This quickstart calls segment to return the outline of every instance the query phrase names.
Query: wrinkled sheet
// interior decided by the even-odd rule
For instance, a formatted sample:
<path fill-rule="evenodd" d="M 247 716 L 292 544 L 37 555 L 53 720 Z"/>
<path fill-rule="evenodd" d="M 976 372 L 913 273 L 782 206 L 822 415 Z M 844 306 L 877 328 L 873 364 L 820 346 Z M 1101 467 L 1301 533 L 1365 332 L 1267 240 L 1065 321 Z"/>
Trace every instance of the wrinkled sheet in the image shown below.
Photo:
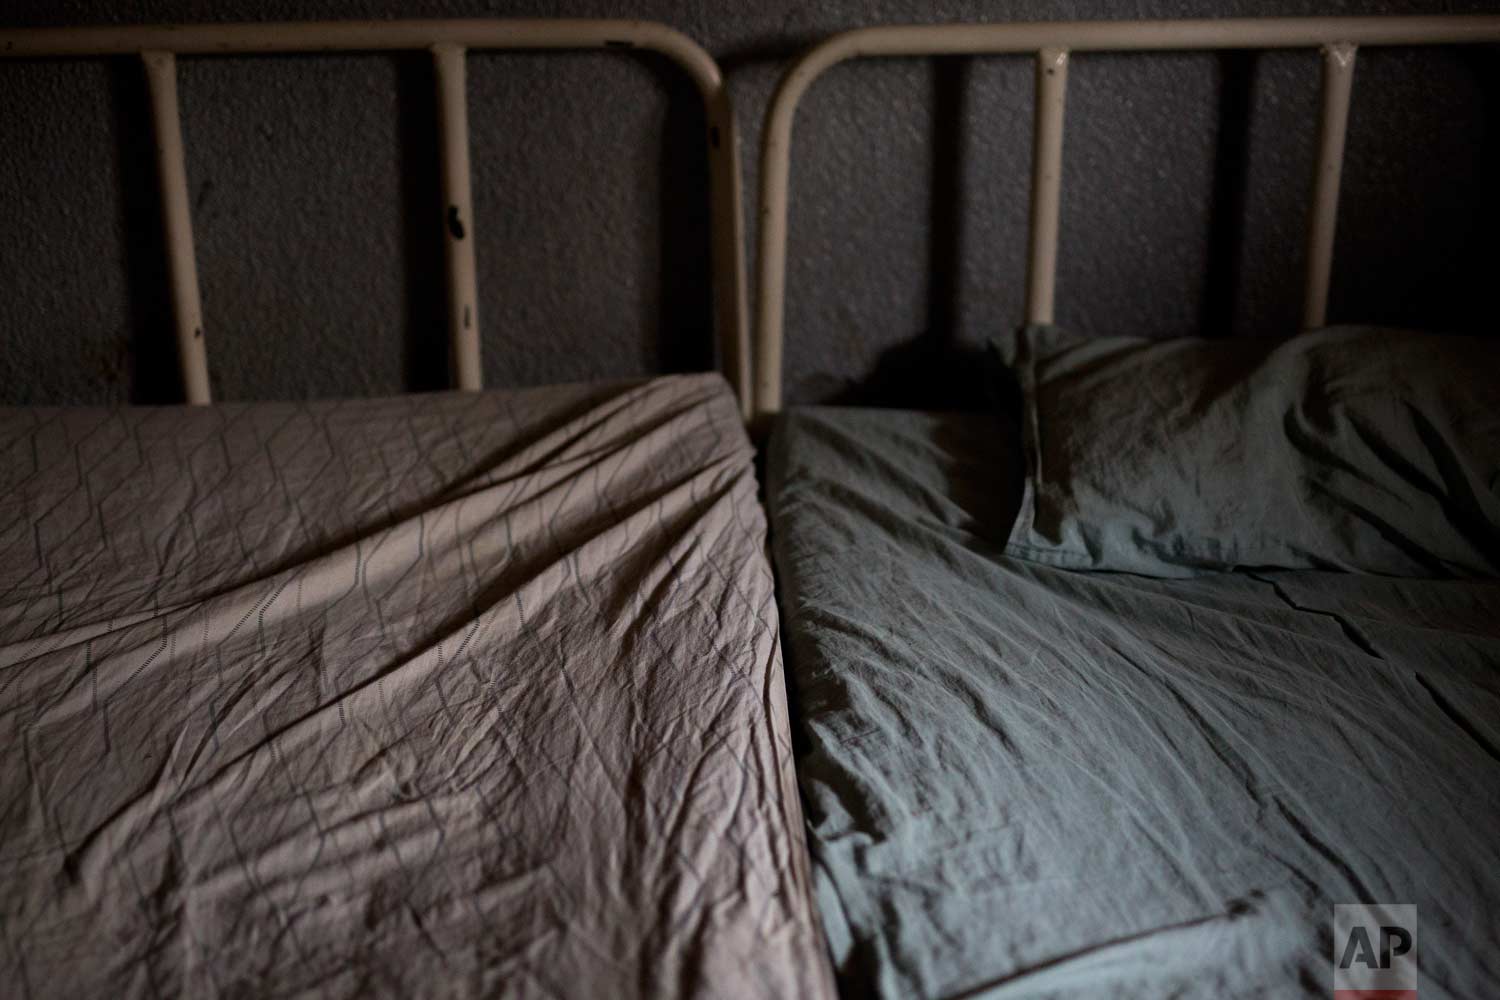
<path fill-rule="evenodd" d="M 0 981 L 7 996 L 820 996 L 832 985 L 812 906 L 791 762 L 772 583 L 749 445 L 726 383 L 711 374 L 607 385 L 337 402 L 152 409 L 0 410 Z"/>
<path fill-rule="evenodd" d="M 793 410 L 774 432 L 767 489 L 782 607 L 797 752 L 820 910 L 844 992 L 887 997 L 1329 997 L 1334 903 L 1417 903 L 1420 998 L 1500 997 L 1500 583 L 1429 582 L 1307 571 L 1170 580 L 1054 569 L 1002 555 L 1021 492 L 1015 440 L 994 417 L 868 411 Z"/>

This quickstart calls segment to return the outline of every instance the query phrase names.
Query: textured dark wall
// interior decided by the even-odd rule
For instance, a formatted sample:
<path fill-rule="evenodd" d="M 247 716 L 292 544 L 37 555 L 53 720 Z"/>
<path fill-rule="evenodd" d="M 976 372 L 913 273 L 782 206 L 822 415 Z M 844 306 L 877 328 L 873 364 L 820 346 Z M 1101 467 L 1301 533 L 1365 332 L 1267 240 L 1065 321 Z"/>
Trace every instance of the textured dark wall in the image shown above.
<path fill-rule="evenodd" d="M 431 68 L 423 55 L 182 60 L 180 86 L 211 367 L 219 398 L 294 398 L 394 392 L 443 384 L 445 344 Z M 1024 58 L 969 60 L 886 60 L 842 65 L 813 88 L 797 120 L 792 187 L 787 364 L 789 398 L 948 405 L 966 402 L 966 354 L 1022 316 L 1032 75 Z M 469 85 L 486 382 L 498 386 L 704 367 L 711 361 L 702 117 L 694 90 L 662 60 L 635 54 L 475 55 Z M 1307 54 L 1076 57 L 1070 73 L 1058 321 L 1099 333 L 1285 333 L 1295 329 L 1316 113 L 1317 57 Z M 4 403 L 168 401 L 177 393 L 145 91 L 135 60 L 0 63 L 0 376 Z M 1364 52 L 1359 56 L 1330 318 L 1454 328 L 1483 327 L 1500 226 L 1500 52 Z M 664 20 L 698 39 L 725 67 L 742 125 L 750 247 L 760 126 L 773 85 L 798 51 L 831 32 L 862 24 L 964 20 L 1495 11 L 1495 2 L 1209 2 L 862 2 L 725 4 L 664 0 L 541 3 L 143 0 L 6 0 L 4 26 L 390 16 L 630 16 Z"/>

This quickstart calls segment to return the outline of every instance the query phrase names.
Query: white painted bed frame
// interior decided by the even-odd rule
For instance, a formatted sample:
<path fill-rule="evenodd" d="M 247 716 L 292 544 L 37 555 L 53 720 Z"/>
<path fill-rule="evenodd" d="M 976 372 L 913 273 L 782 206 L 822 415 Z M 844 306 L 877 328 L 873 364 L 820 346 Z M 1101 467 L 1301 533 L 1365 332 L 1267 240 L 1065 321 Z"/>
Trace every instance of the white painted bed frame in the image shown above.
<path fill-rule="evenodd" d="M 40 29 L 0 32 L 0 56 L 18 58 L 138 55 L 145 66 L 156 129 L 156 147 L 179 362 L 188 403 L 206 404 L 211 398 L 177 95 L 176 56 L 420 50 L 432 52 L 436 81 L 443 193 L 451 363 L 454 382 L 459 389 L 479 390 L 481 375 L 465 76 L 465 53 L 472 49 L 512 50 L 645 49 L 664 55 L 684 70 L 697 86 L 705 107 L 710 175 L 715 312 L 724 370 L 748 416 L 751 388 L 737 131 L 720 68 L 704 49 L 680 32 L 658 23 L 622 20 L 485 20 L 322 22 Z"/>
<path fill-rule="evenodd" d="M 1337 204 L 1355 57 L 1359 46 L 1410 46 L 1500 42 L 1500 16 L 1435 16 L 1429 17 L 1235 19 L 1029 23 L 873 27 L 840 34 L 809 50 L 782 80 L 768 114 L 761 158 L 757 317 L 755 336 L 755 414 L 758 425 L 781 409 L 788 193 L 792 125 L 799 101 L 813 82 L 834 64 L 857 57 L 1007 54 L 1032 54 L 1036 60 L 1036 93 L 1026 309 L 1027 323 L 1044 324 L 1053 322 L 1063 121 L 1068 63 L 1071 52 L 1101 52 L 1321 48 L 1323 60 L 1321 117 L 1308 227 L 1303 319 L 1305 329 L 1324 325 L 1334 242 Z"/>

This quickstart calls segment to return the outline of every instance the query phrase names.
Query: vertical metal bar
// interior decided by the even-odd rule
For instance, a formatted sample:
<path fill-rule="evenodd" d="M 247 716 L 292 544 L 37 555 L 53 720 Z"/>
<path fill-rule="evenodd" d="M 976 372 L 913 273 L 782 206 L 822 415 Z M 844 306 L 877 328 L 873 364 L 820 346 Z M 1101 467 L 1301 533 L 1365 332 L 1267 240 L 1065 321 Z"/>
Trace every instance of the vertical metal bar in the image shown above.
<path fill-rule="evenodd" d="M 760 205 L 757 266 L 756 323 L 752 428 L 757 434 L 768 429 L 770 419 L 782 409 L 784 319 L 791 129 L 796 107 L 804 88 L 798 85 L 797 69 L 805 65 L 806 59 L 782 81 L 770 108 L 762 138 L 760 170 Z"/>
<path fill-rule="evenodd" d="M 448 296 L 451 365 L 456 388 L 472 391 L 482 388 L 478 325 L 473 213 L 471 192 L 464 47 L 451 44 L 439 44 L 432 47 L 438 104 L 441 165 L 444 198 L 443 217 Z"/>
<path fill-rule="evenodd" d="M 164 230 L 181 377 L 187 402 L 197 405 L 211 403 L 201 304 L 196 266 L 178 101 L 175 56 L 170 52 L 146 51 L 141 54 L 147 78 L 153 114 Z"/>
<path fill-rule="evenodd" d="M 739 139 L 727 91 L 722 89 L 709 111 L 708 134 L 712 212 L 712 256 L 716 319 L 724 374 L 737 395 L 744 419 L 750 420 L 753 404 L 748 310 L 746 298 L 745 250 L 742 235 L 742 184 L 739 166 Z"/>
<path fill-rule="evenodd" d="M 1303 329 L 1315 329 L 1325 324 L 1337 219 L 1337 212 L 1353 75 L 1357 47 L 1351 44 L 1337 43 L 1323 46 L 1322 101 L 1317 157 L 1309 221 L 1303 320 Z"/>
<path fill-rule="evenodd" d="M 1027 297 L 1027 322 L 1033 324 L 1053 323 L 1056 267 L 1057 263 L 1063 131 L 1069 52 L 1060 48 L 1045 48 L 1038 53 L 1036 69 L 1036 99 L 1033 150 L 1033 166 Z"/>

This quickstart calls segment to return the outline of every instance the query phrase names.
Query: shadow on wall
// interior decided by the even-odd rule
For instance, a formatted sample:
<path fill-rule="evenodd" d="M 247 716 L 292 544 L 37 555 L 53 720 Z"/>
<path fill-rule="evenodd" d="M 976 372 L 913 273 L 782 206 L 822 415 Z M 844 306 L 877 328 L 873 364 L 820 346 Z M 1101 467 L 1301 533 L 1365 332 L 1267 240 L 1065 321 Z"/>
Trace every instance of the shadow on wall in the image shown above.
<path fill-rule="evenodd" d="M 1481 187 L 1485 198 L 1473 216 L 1477 231 L 1491 248 L 1495 248 L 1495 234 L 1500 232 L 1500 183 L 1495 182 L 1500 176 L 1500 50 L 1492 48 L 1484 51 L 1470 51 L 1464 53 L 1469 69 L 1478 81 L 1484 104 L 1484 131 L 1479 139 L 1478 170 L 1479 176 L 1487 179 Z M 1474 254 L 1467 258 L 1468 270 L 1461 278 L 1466 288 L 1488 287 L 1495 277 L 1493 252 L 1490 256 Z M 1487 321 L 1493 322 L 1493 313 L 1486 316 Z"/>
<path fill-rule="evenodd" d="M 842 405 L 883 406 L 916 409 L 968 409 L 982 406 L 986 398 L 982 352 L 960 345 L 958 323 L 964 218 L 963 165 L 967 154 L 965 125 L 972 64 L 971 59 L 942 58 L 935 61 L 934 96 L 936 111 L 931 152 L 932 178 L 929 194 L 930 218 L 926 251 L 926 328 L 910 340 L 883 353 L 869 377 L 838 392 L 832 401 Z"/>
<path fill-rule="evenodd" d="M 153 128 L 145 77 L 138 58 L 109 59 L 109 86 L 113 146 L 121 188 L 119 201 L 122 228 L 126 236 L 125 257 L 129 347 L 128 398 L 134 404 L 179 402 L 184 396 L 172 333 L 171 310 L 161 215 L 162 208 L 156 176 Z"/>
<path fill-rule="evenodd" d="M 397 135 L 399 155 L 404 295 L 403 370 L 408 390 L 435 391 L 449 387 L 447 351 L 447 309 L 443 267 L 437 264 L 444 259 L 443 206 L 438 155 L 439 143 L 435 109 L 436 82 L 431 57 L 426 53 L 396 53 L 397 107 Z"/>
<path fill-rule="evenodd" d="M 1496 67 L 1497 47 L 1475 46 L 1443 50 L 1426 62 L 1420 50 L 1378 49 L 1359 55 L 1329 305 L 1330 321 L 1363 322 L 1490 334 L 1495 329 L 1488 291 L 1500 260 L 1500 244 L 1494 240 L 1495 225 L 1500 224 L 1500 137 L 1500 73 Z"/>
<path fill-rule="evenodd" d="M 659 178 L 660 229 L 658 287 L 654 314 L 641 317 L 646 329 L 654 317 L 658 331 L 659 370 L 663 372 L 678 373 L 709 370 L 716 366 L 715 338 L 706 335 L 714 326 L 709 165 L 706 140 L 708 124 L 699 92 L 683 76 L 682 70 L 665 57 L 651 52 L 633 53 L 650 70 L 659 89 L 669 96 L 662 132 Z"/>

